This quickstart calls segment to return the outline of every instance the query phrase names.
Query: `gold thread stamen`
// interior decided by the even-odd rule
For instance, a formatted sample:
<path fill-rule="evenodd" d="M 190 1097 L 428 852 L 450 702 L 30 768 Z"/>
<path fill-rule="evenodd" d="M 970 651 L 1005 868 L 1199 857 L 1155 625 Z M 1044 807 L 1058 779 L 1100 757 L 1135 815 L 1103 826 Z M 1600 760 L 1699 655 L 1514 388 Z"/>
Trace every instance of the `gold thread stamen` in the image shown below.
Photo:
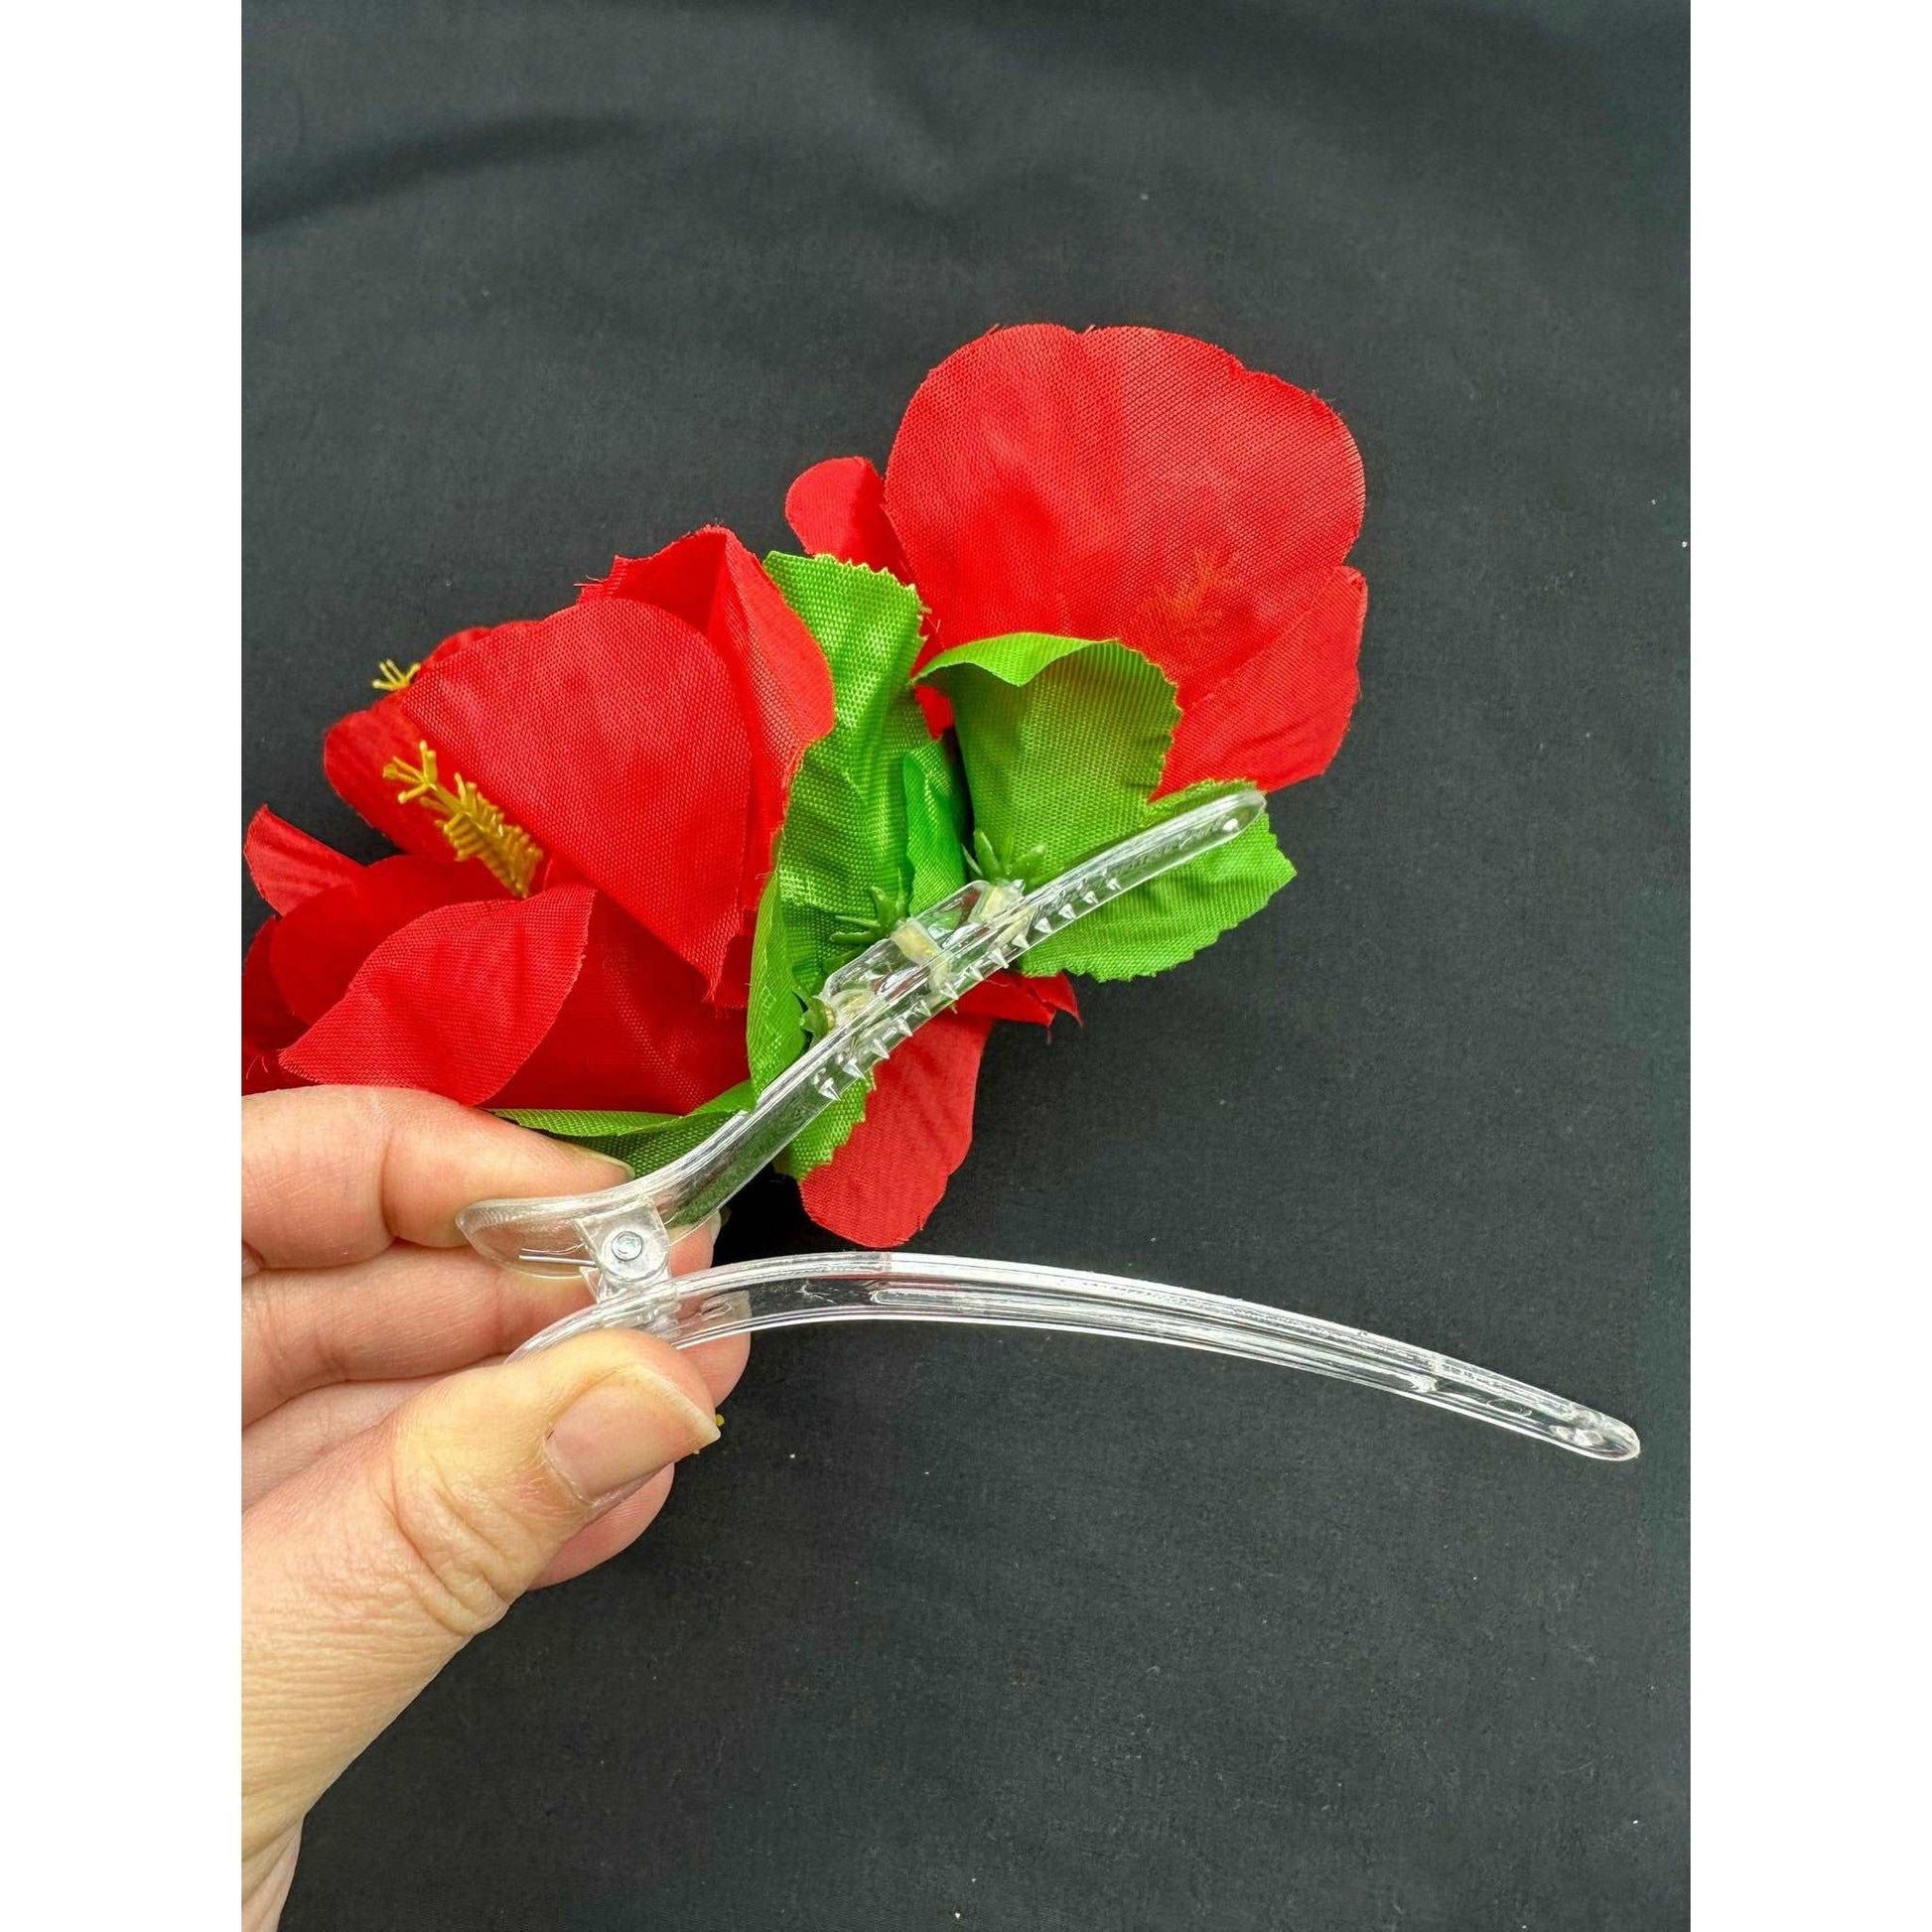
<path fill-rule="evenodd" d="M 372 681 L 372 689 L 386 693 L 394 693 L 408 689 L 421 668 L 420 662 L 413 662 L 405 669 L 392 658 L 381 660 L 376 677 Z"/>
<path fill-rule="evenodd" d="M 382 777 L 405 784 L 398 794 L 398 803 L 423 802 L 428 809 L 444 814 L 439 827 L 460 861 L 475 858 L 516 897 L 527 897 L 544 853 L 523 829 L 506 820 L 502 811 L 458 773 L 453 778 L 453 790 L 440 783 L 436 756 L 426 741 L 419 741 L 419 763 L 412 767 L 404 759 L 392 759 L 383 768 Z"/>

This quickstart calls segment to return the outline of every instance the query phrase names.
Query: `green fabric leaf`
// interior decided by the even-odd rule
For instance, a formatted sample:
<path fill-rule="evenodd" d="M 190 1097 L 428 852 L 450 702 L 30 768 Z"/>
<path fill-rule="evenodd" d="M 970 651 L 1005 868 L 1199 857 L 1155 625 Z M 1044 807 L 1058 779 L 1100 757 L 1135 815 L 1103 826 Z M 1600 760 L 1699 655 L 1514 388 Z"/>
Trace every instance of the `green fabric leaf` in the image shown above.
<path fill-rule="evenodd" d="M 905 789 L 906 855 L 911 877 L 910 903 L 913 910 L 924 910 L 949 897 L 966 883 L 965 849 L 967 805 L 963 780 L 946 745 L 931 740 L 907 755 L 900 765 Z"/>
<path fill-rule="evenodd" d="M 625 1162 L 635 1175 L 646 1173 L 680 1157 L 703 1140 L 733 1114 L 754 1106 L 758 1091 L 749 1079 L 712 1098 L 687 1115 L 596 1110 L 498 1109 L 505 1119 Z"/>
<path fill-rule="evenodd" d="M 747 1056 L 753 1079 L 759 1090 L 803 1051 L 809 1038 L 804 1005 L 792 987 L 786 948 L 787 933 L 779 902 L 779 876 L 774 867 L 761 894 L 755 931 L 747 1015 Z"/>
<path fill-rule="evenodd" d="M 824 557 L 806 559 L 775 552 L 764 560 L 767 572 L 826 654 L 835 693 L 835 727 L 808 749 L 793 783 L 756 932 L 748 1023 L 748 1059 L 759 1090 L 803 1051 L 812 1032 L 808 1003 L 829 975 L 907 915 L 962 885 L 963 788 L 947 749 L 932 739 L 911 689 L 910 672 L 921 643 L 917 595 L 888 574 Z M 863 1089 L 829 1108 L 792 1145 L 778 1165 L 799 1175 L 829 1159 L 864 1115 Z"/>
<path fill-rule="evenodd" d="M 1184 961 L 1260 909 L 1295 874 L 1294 866 L 1280 850 L 1265 813 L 1229 842 L 1138 887 L 1023 956 L 1022 969 L 1031 974 L 1073 972 L 1101 980 L 1127 979 L 1160 972 Z M 1190 786 L 1150 806 L 1147 825 L 1245 787 L 1211 782 Z"/>
<path fill-rule="evenodd" d="M 1102 847 L 1236 787 L 1209 782 L 1153 802 L 1179 711 L 1173 683 L 1154 662 L 1119 642 L 1019 633 L 963 645 L 934 659 L 921 674 L 950 701 L 971 803 L 975 843 L 983 867 L 1035 886 Z M 1021 970 L 1036 975 L 1068 970 L 1104 980 L 1152 974 L 1178 963 L 1256 910 L 1294 875 L 1263 815 L 1229 844 L 1125 895 L 1024 956 Z"/>

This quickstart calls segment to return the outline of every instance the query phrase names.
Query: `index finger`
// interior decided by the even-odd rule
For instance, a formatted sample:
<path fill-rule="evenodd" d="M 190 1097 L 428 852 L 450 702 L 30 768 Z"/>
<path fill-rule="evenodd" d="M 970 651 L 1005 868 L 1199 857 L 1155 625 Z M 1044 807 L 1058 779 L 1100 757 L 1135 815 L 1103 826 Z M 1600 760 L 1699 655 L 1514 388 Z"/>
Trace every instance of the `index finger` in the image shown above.
<path fill-rule="evenodd" d="M 465 1206 L 481 1198 L 582 1192 L 608 1187 L 629 1177 L 621 1164 L 425 1092 L 367 1087 L 314 1087 L 259 1094 L 244 1099 L 242 1144 L 244 1275 L 252 1267 L 331 1267 L 369 1259 L 398 1239 L 431 1248 L 461 1245 L 454 1217 Z"/>

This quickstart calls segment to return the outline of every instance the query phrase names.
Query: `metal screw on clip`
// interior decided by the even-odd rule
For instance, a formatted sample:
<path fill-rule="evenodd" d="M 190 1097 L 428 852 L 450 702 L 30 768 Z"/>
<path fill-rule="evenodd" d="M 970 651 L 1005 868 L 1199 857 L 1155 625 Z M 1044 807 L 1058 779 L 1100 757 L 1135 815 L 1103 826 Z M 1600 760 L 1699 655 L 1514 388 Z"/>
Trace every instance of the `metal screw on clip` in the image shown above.
<path fill-rule="evenodd" d="M 606 1237 L 600 1248 L 599 1280 L 594 1291 L 600 1300 L 609 1294 L 631 1293 L 646 1285 L 668 1279 L 664 1243 L 653 1240 L 648 1232 L 634 1226 L 621 1226 Z"/>

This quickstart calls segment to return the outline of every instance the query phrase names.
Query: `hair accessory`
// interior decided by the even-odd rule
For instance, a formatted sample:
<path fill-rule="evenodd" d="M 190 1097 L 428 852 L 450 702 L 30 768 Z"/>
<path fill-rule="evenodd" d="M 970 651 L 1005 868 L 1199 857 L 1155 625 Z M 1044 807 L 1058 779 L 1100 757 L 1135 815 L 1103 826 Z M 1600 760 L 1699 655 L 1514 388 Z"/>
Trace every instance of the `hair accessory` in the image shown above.
<path fill-rule="evenodd" d="M 339 1081 L 423 1086 L 621 1158 L 638 1178 L 600 1195 L 475 1205 L 461 1219 L 478 1248 L 513 1265 L 581 1272 L 595 1303 L 527 1346 L 599 1326 L 638 1324 L 682 1343 L 749 1328 L 869 1317 L 1029 1325 L 1166 1341 L 1341 1375 L 1610 1460 L 1636 1454 L 1636 1437 L 1607 1417 L 1438 1355 L 1275 1309 L 1062 1270 L 887 1253 L 922 1226 L 969 1148 L 977 1064 L 993 1024 L 1076 1014 L 1068 973 L 1107 981 L 1169 970 L 1256 911 L 1295 875 L 1270 830 L 1262 794 L 1320 772 L 1339 747 L 1354 701 L 1366 586 L 1346 561 L 1365 503 L 1355 444 L 1327 404 L 1205 344 L 1150 329 L 1002 329 L 949 355 L 913 394 L 883 475 L 861 457 L 821 462 L 792 484 L 785 514 L 810 555 L 756 558 L 728 531 L 707 527 L 645 558 L 622 558 L 552 617 L 461 631 L 419 660 L 403 648 L 377 666 L 374 701 L 329 733 L 324 764 L 339 792 L 400 850 L 363 866 L 260 811 L 245 844 L 252 877 L 273 910 L 243 964 L 243 1087 Z M 812 1218 L 869 1250 L 669 1276 L 668 1251 L 769 1162 L 796 1177 Z"/>
<path fill-rule="evenodd" d="M 1122 895 L 1234 839 L 1265 810 L 1261 794 L 1245 790 L 1200 806 L 1101 852 L 1030 893 L 1018 882 L 976 881 L 879 942 L 828 981 L 819 998 L 829 1031 L 745 1112 L 733 1116 L 681 1160 L 623 1185 L 589 1195 L 478 1202 L 459 1214 L 459 1228 L 482 1253 L 513 1268 L 580 1271 L 592 1290 L 593 1307 L 554 1323 L 516 1351 L 528 1354 L 592 1330 L 634 1326 L 682 1345 L 774 1327 L 875 1318 L 1044 1329 L 1161 1342 L 1308 1370 L 1449 1409 L 1600 1460 L 1634 1458 L 1639 1441 L 1626 1425 L 1550 1393 L 1421 1348 L 1274 1308 L 1161 1285 L 1049 1267 L 901 1253 L 824 1253 L 671 1275 L 668 1256 L 817 1117 L 864 1082 L 892 1048 L 995 971 Z"/>

